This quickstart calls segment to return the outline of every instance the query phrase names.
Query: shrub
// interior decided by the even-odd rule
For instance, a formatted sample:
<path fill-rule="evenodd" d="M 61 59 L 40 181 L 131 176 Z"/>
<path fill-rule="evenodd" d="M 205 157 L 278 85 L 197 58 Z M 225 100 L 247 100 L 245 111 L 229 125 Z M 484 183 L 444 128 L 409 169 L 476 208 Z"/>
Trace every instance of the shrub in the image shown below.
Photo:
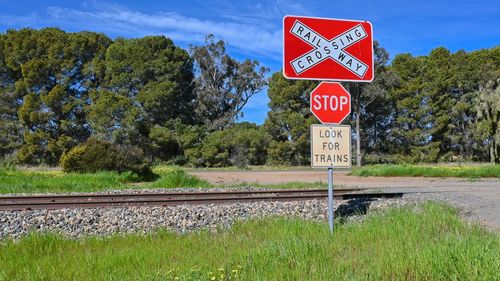
<path fill-rule="evenodd" d="M 363 160 L 363 164 L 391 164 L 394 162 L 395 162 L 392 155 L 371 153 L 373 154 L 368 154 L 364 155 Z"/>
<path fill-rule="evenodd" d="M 151 161 L 146 158 L 142 150 L 138 147 L 122 145 L 116 145 L 109 142 L 93 139 L 89 139 L 86 143 L 79 145 L 68 151 L 64 152 L 60 159 L 60 164 L 64 172 L 93 173 L 100 171 L 116 171 L 120 173 L 131 172 L 137 175 L 142 179 L 147 180 L 153 180 L 156 176 L 152 171 L 150 166 Z M 125 178 L 133 178 L 130 174 Z"/>
<path fill-rule="evenodd" d="M 248 165 L 264 165 L 267 157 L 268 136 L 264 129 L 252 123 L 243 122 L 233 125 L 225 130 L 212 132 L 204 139 L 203 143 L 198 146 L 185 151 L 186 156 L 190 164 L 196 166 L 216 167 L 235 166 L 242 168 Z"/>
<path fill-rule="evenodd" d="M 9 171 L 13 171 L 17 170 L 17 167 L 15 157 L 12 155 L 8 155 L 0 159 L 0 169 L 9 170 Z"/>

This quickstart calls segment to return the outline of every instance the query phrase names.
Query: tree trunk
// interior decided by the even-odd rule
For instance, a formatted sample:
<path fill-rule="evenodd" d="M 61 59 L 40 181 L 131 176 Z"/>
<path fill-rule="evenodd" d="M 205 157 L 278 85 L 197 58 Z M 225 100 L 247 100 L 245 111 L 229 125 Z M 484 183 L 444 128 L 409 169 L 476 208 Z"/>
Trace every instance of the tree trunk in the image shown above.
<path fill-rule="evenodd" d="M 359 109 L 358 112 L 356 114 L 356 125 L 355 123 L 356 129 L 356 161 L 357 167 L 361 167 L 362 162 L 361 164 L 362 159 L 361 154 L 361 147 L 360 149 L 361 142 L 360 123 L 360 116 Z"/>
<path fill-rule="evenodd" d="M 495 139 L 494 144 L 494 163 L 492 164 L 495 164 L 500 163 L 500 148 L 498 143 Z"/>
<path fill-rule="evenodd" d="M 496 143 L 493 139 L 490 143 L 490 162 L 491 164 L 495 164 L 496 158 L 495 151 L 496 147 Z"/>

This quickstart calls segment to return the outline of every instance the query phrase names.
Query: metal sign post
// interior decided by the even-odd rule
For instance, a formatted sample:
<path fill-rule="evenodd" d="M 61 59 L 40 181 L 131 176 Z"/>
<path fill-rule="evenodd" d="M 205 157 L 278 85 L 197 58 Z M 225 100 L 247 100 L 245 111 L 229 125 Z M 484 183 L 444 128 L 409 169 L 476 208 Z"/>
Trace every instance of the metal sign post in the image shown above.
<path fill-rule="evenodd" d="M 333 202 L 333 168 L 328 168 L 328 213 L 328 217 L 330 232 L 333 233 L 334 227 L 334 221 Z"/>

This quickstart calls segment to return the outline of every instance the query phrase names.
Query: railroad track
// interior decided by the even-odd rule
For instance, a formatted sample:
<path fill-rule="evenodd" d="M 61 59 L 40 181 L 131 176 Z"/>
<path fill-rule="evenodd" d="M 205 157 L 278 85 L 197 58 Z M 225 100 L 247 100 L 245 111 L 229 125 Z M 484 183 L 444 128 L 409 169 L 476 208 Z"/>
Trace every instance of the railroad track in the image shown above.
<path fill-rule="evenodd" d="M 293 201 L 317 199 L 323 199 L 327 197 L 327 189 L 302 189 L 300 190 L 265 190 L 243 191 L 203 192 L 177 192 L 155 193 L 130 193 L 106 194 L 51 195 L 19 196 L 0 196 L 0 210 L 22 210 L 45 209 L 80 208 L 114 207 L 133 206 L 171 206 L 187 204 L 215 204 L 237 202 L 272 201 Z M 334 199 L 341 199 L 370 198 L 388 198 L 401 197 L 403 193 L 367 193 L 360 189 L 340 189 L 334 191 Z"/>

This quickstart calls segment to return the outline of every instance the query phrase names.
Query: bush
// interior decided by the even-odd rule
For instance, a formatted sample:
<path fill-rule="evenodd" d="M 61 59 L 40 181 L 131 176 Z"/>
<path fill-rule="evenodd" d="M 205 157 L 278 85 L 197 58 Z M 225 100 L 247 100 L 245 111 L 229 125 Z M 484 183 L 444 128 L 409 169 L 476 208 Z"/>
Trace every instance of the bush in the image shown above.
<path fill-rule="evenodd" d="M 218 167 L 235 166 L 243 168 L 249 165 L 264 165 L 267 157 L 268 136 L 263 128 L 251 123 L 244 122 L 233 125 L 225 130 L 210 133 L 198 147 L 191 148 L 185 151 L 186 156 L 190 164 L 194 166 Z"/>
<path fill-rule="evenodd" d="M 209 182 L 200 179 L 195 176 L 187 174 L 186 172 L 178 168 L 174 167 L 156 167 L 155 170 L 157 173 L 161 175 L 161 178 L 154 182 L 151 186 L 157 188 L 177 188 L 184 187 L 182 188 L 190 187 L 194 187 L 198 188 L 205 187 L 213 187 Z"/>
<path fill-rule="evenodd" d="M 370 165 L 377 164 L 391 164 L 395 162 L 392 155 L 382 154 L 378 154 L 373 153 L 373 154 L 365 154 L 362 160 L 363 165 L 368 164 L 372 164 Z"/>
<path fill-rule="evenodd" d="M 146 158 L 142 150 L 138 147 L 121 145 L 116 145 L 109 142 L 102 141 L 95 139 L 89 139 L 86 143 L 79 145 L 68 151 L 64 152 L 60 159 L 60 164 L 64 172 L 93 173 L 100 171 L 115 171 L 120 173 L 131 172 L 137 175 L 144 180 L 151 180 L 157 177 L 150 168 L 151 161 Z M 130 174 L 125 178 L 133 178 Z"/>
<path fill-rule="evenodd" d="M 8 155 L 0 159 L 0 169 L 9 170 L 9 171 L 13 171 L 17 170 L 17 163 L 15 159 L 15 156 L 11 155 Z"/>

